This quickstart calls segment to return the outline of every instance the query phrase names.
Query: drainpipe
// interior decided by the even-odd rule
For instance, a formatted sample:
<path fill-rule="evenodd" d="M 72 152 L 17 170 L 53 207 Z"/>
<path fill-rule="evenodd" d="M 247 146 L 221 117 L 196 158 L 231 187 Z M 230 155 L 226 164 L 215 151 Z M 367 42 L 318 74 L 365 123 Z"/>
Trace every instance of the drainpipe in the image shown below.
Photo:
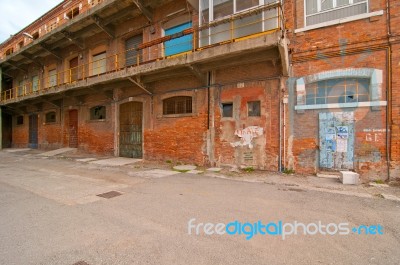
<path fill-rule="evenodd" d="M 388 39 L 387 60 L 386 59 L 387 67 L 387 81 L 386 98 L 387 102 L 386 109 L 386 151 L 387 169 L 387 173 L 388 181 L 390 181 L 391 175 L 390 169 L 391 163 L 390 164 L 391 159 L 391 155 L 390 151 L 391 145 L 391 115 L 392 107 L 391 109 L 392 101 L 392 90 L 391 92 L 392 86 L 392 50 L 391 45 L 390 38 L 392 34 L 391 31 L 390 8 L 390 0 L 386 0 L 387 23 L 387 35 Z"/>
<path fill-rule="evenodd" d="M 283 104 L 281 95 L 282 87 L 282 77 L 278 79 L 280 83 L 279 86 L 279 161 L 278 165 L 279 169 L 279 172 L 282 172 L 282 104 Z"/>

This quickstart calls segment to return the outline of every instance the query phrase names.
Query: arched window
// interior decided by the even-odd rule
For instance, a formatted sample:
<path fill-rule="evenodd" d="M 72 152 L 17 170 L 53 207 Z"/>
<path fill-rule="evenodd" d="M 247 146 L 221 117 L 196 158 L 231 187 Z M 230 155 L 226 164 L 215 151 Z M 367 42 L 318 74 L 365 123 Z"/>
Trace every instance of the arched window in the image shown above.
<path fill-rule="evenodd" d="M 46 113 L 45 117 L 46 123 L 52 123 L 56 122 L 56 113 L 55 111 L 51 111 L 51 112 Z"/>
<path fill-rule="evenodd" d="M 163 113 L 164 115 L 177 114 L 187 114 L 192 113 L 192 97 L 188 96 L 178 96 L 169 98 L 163 100 Z"/>
<path fill-rule="evenodd" d="M 106 119 L 106 107 L 104 106 L 95 106 L 90 109 L 90 120 L 102 120 Z"/>

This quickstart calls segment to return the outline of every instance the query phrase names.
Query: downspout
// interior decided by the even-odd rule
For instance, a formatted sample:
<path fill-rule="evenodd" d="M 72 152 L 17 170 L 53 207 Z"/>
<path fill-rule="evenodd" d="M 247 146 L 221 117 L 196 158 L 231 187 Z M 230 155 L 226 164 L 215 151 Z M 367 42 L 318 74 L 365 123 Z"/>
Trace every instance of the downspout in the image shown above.
<path fill-rule="evenodd" d="M 391 45 L 390 38 L 392 34 L 391 31 L 390 8 L 390 0 L 386 0 L 387 23 L 387 35 L 388 39 L 387 60 L 387 82 L 386 97 L 387 101 L 386 110 L 386 149 L 387 171 L 387 180 L 390 181 L 391 175 L 390 169 L 391 165 L 390 160 L 391 162 L 391 124 L 392 118 L 391 120 L 392 104 L 392 50 Z"/>
<path fill-rule="evenodd" d="M 278 166 L 279 172 L 282 172 L 282 105 L 283 103 L 281 98 L 282 84 L 282 76 L 279 80 L 280 84 L 279 82 L 279 153 Z"/>

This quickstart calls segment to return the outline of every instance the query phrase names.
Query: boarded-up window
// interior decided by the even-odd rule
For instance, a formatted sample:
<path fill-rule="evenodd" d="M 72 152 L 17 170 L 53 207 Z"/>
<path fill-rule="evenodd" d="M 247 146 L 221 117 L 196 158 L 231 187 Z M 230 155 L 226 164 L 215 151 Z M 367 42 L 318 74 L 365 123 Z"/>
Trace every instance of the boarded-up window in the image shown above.
<path fill-rule="evenodd" d="M 164 115 L 175 114 L 185 114 L 192 113 L 192 97 L 186 96 L 176 96 L 178 97 L 173 97 L 163 100 L 163 113 Z"/>
<path fill-rule="evenodd" d="M 249 118 L 251 116 L 261 116 L 261 114 L 260 101 L 251 101 L 253 102 L 248 102 L 248 114 Z"/>
<path fill-rule="evenodd" d="M 23 125 L 24 123 L 24 116 L 22 115 L 18 116 L 17 115 L 16 124 L 19 125 Z"/>
<path fill-rule="evenodd" d="M 45 119 L 46 123 L 55 123 L 56 121 L 56 113 L 55 111 L 51 111 L 51 112 L 46 113 Z"/>
<path fill-rule="evenodd" d="M 90 109 L 90 120 L 101 120 L 106 119 L 106 107 L 104 106 L 95 106 Z"/>
<path fill-rule="evenodd" d="M 182 24 L 165 30 L 165 35 L 168 36 L 180 36 L 180 37 L 172 39 L 172 40 L 166 42 L 165 45 L 165 56 L 169 56 L 189 51 L 191 51 L 193 47 L 193 34 L 183 35 L 182 32 L 187 29 L 193 26 L 191 22 L 187 22 L 187 23 Z"/>

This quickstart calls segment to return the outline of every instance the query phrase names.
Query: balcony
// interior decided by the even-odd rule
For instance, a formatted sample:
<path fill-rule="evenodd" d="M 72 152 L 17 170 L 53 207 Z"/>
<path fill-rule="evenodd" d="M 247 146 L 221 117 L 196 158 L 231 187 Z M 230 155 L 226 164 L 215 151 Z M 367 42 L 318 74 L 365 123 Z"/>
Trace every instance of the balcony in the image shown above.
<path fill-rule="evenodd" d="M 15 103 L 42 95 L 49 95 L 59 93 L 68 90 L 73 90 L 96 86 L 100 86 L 118 82 L 132 82 L 142 87 L 141 83 L 156 81 L 164 78 L 190 74 L 194 74 L 201 78 L 206 71 L 215 68 L 248 61 L 279 60 L 283 61 L 283 72 L 287 71 L 286 59 L 287 55 L 285 40 L 282 36 L 282 11 L 279 2 L 248 9 L 244 12 L 232 15 L 219 20 L 197 26 L 188 25 L 184 28 L 177 28 L 166 32 L 166 36 L 141 44 L 137 48 L 110 55 L 103 54 L 99 55 L 90 62 L 61 72 L 50 71 L 21 83 L 16 87 L 1 92 L 0 105 Z"/>

